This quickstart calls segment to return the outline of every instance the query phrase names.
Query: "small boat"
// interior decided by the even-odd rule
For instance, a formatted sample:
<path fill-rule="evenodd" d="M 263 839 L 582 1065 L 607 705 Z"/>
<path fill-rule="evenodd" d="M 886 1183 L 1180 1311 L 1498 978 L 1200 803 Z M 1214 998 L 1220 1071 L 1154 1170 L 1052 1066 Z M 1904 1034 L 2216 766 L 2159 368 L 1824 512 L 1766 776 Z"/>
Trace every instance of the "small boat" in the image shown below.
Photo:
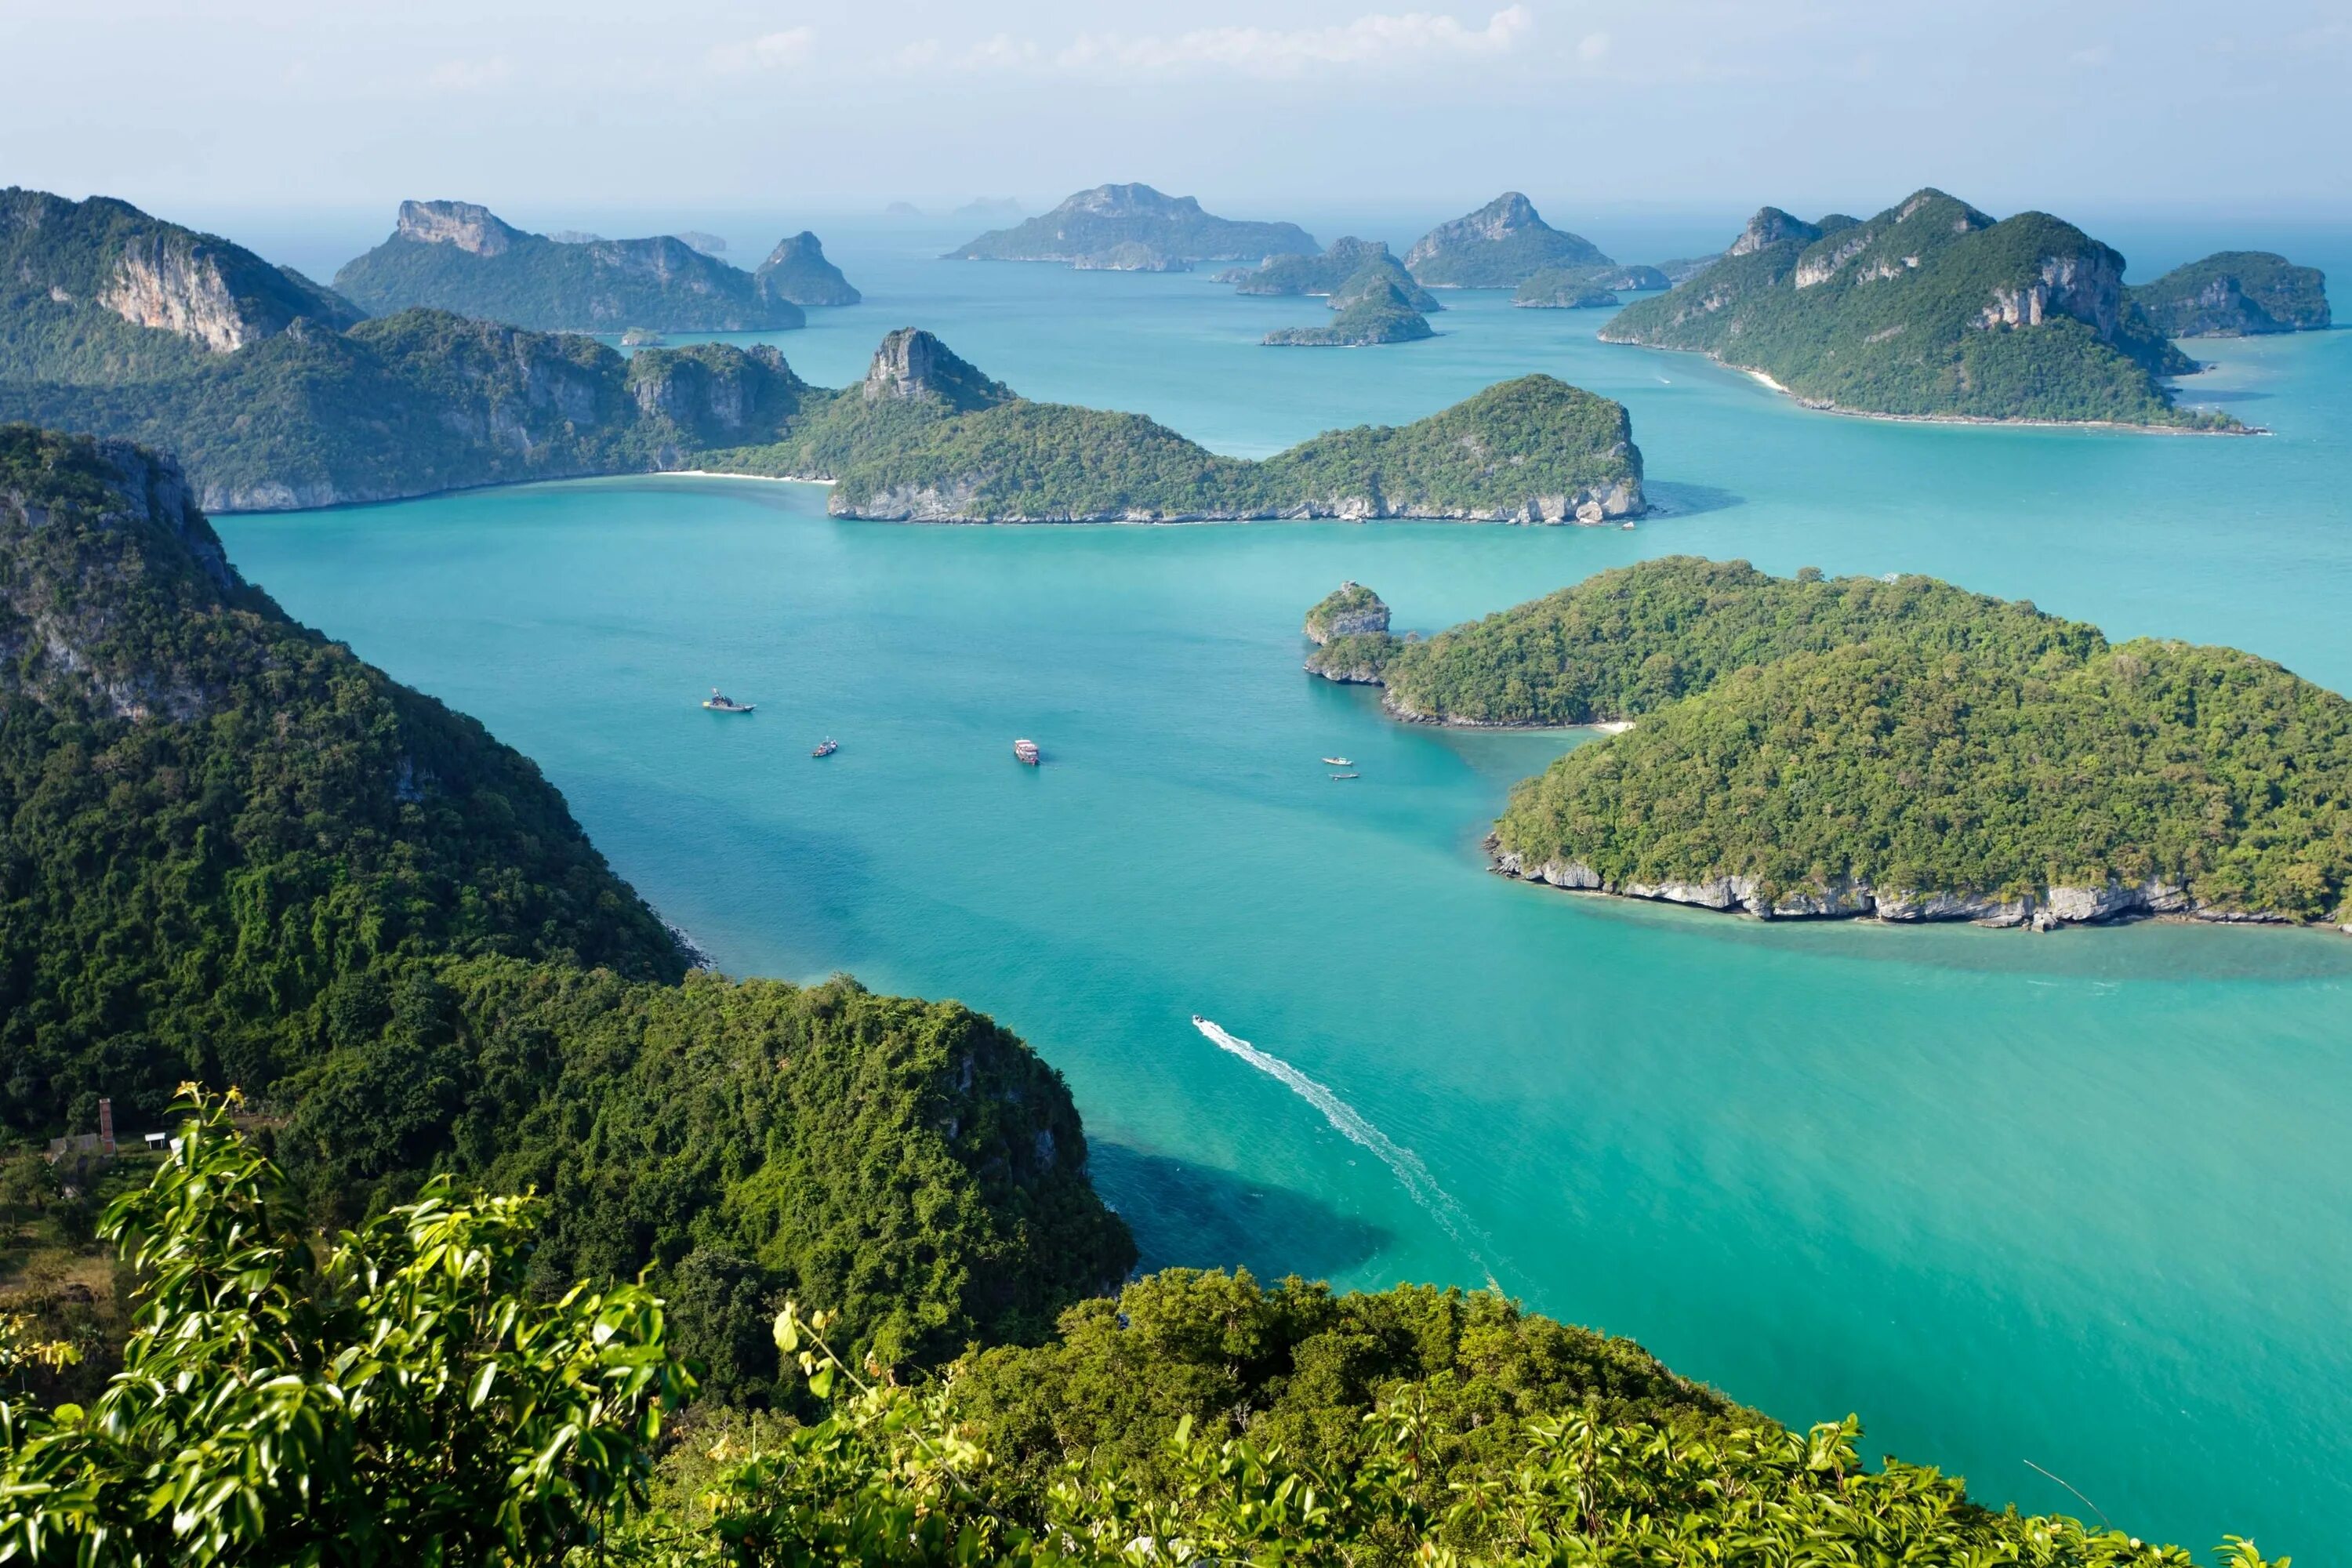
<path fill-rule="evenodd" d="M 1335 773 L 1329 775 L 1333 781 L 1355 780 L 1360 777 L 1360 772 L 1349 772 Z"/>
<path fill-rule="evenodd" d="M 839 749 L 838 742 L 828 735 L 814 749 L 811 755 L 814 758 L 822 758 L 831 755 Z"/>
<path fill-rule="evenodd" d="M 1634 522 L 1631 521 L 1627 521 L 1621 525 L 1622 531 L 1633 531 L 1636 526 Z"/>
<path fill-rule="evenodd" d="M 1345 768 L 1352 765 L 1350 760 L 1341 756 L 1327 756 L 1320 759 L 1325 764 L 1337 767 Z"/>
<path fill-rule="evenodd" d="M 726 696 L 718 689 L 713 687 L 710 698 L 703 701 L 701 705 L 704 709 L 715 711 L 749 713 L 754 710 L 756 704 L 740 703 Z"/>
<path fill-rule="evenodd" d="M 1036 766 L 1041 763 L 1041 752 L 1034 742 L 1022 737 L 1013 742 L 1013 752 L 1017 760 L 1024 765 Z"/>

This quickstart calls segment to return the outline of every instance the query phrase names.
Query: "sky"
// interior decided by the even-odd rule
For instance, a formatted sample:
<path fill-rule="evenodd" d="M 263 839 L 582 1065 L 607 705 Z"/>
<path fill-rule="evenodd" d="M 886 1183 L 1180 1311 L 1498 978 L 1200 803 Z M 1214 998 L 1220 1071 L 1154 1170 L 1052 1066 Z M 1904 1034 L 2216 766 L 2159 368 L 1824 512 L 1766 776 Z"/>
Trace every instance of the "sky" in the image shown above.
<path fill-rule="evenodd" d="M 2335 216 L 2352 207 L 2352 6 L 2331 0 L 2214 6 L 2209 0 L 1523 0 L 1424 7 L 1404 0 L 867 0 L 856 5 L 741 0 L 0 0 L 0 184 L 120 195 L 152 208 L 390 207 L 402 197 L 462 197 L 506 206 L 778 204 L 842 211 L 1013 195 L 1032 211 L 1105 180 L 1142 180 L 1237 216 L 1283 216 L 1285 204 L 1468 206 L 1506 187 L 1551 202 L 1870 211 L 1931 183 L 1992 210 L 2251 209 Z"/>

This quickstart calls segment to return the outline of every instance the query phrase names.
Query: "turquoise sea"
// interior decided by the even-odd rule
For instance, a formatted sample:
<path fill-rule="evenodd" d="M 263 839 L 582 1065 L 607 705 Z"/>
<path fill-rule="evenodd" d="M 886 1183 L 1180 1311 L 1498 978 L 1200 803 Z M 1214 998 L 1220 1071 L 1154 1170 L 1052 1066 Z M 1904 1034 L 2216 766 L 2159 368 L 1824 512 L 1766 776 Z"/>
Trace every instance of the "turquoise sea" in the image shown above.
<path fill-rule="evenodd" d="M 1319 302 L 1237 300 L 1207 275 L 1142 277 L 929 260 L 961 234 L 872 227 L 826 238 L 869 300 L 775 340 L 812 380 L 847 381 L 888 327 L 920 324 L 1027 395 L 1143 410 L 1227 452 L 1262 454 L 1331 425 L 1417 417 L 1507 375 L 1542 369 L 1627 403 L 1663 512 L 1630 531 L 1406 524 L 986 529 L 835 523 L 814 486 L 689 479 L 586 481 L 313 514 L 223 520 L 233 557 L 292 611 L 537 758 L 620 871 L 731 972 L 810 977 L 847 969 L 876 988 L 961 998 L 1017 1029 L 1067 1077 L 1091 1131 L 1096 1177 L 1158 1264 L 1235 1263 L 1371 1288 L 1407 1279 L 1499 1286 L 1539 1310 L 1634 1336 L 1675 1365 L 1795 1424 L 1862 1413 L 1867 1446 L 1962 1474 L 1983 1501 L 2087 1512 L 2205 1551 L 2231 1530 L 2316 1564 L 2352 1554 L 2352 942 L 2336 934 L 2146 925 L 2053 935 L 1779 923 L 1579 899 L 1487 876 L 1475 845 L 1509 787 L 1579 736 L 1446 732 L 1385 722 L 1371 695 L 1303 676 L 1300 614 L 1344 577 L 1376 586 L 1408 627 L 1436 628 L 1656 552 L 1744 556 L 1772 571 L 1925 572 L 2134 634 L 2230 642 L 2352 691 L 2352 331 L 2194 347 L 2220 366 L 2189 386 L 2276 433 L 2242 440 L 1912 426 L 1813 415 L 1699 360 L 1597 344 L 1601 312 L 1515 312 L 1496 294 L 1452 297 L 1434 342 L 1373 351 L 1262 351 L 1268 326 L 1317 319 Z M 2221 239 L 2148 223 L 2125 248 L 2165 266 Z M 2311 232 L 2295 247 L 2352 282 L 2352 231 Z M 727 719 L 694 706 L 714 682 L 760 710 Z M 1222 1049 L 1189 1022 L 1198 1012 L 1251 1048 Z M 1041 770 L 1012 761 L 1019 735 L 1045 748 Z M 1324 754 L 1351 757 L 1361 779 L 1333 783 Z"/>

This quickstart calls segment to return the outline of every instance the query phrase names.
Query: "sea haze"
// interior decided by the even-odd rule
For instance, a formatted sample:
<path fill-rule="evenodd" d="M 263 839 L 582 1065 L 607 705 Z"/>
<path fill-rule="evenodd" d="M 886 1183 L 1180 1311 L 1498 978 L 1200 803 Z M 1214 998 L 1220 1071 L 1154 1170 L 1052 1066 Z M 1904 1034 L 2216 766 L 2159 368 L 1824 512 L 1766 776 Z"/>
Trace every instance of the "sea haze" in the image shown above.
<path fill-rule="evenodd" d="M 809 978 L 846 968 L 874 987 L 961 998 L 1015 1027 L 1068 1077 L 1090 1127 L 1097 1178 L 1159 1264 L 1243 1262 L 1370 1288 L 1407 1279 L 1499 1285 L 1540 1310 L 1635 1336 L 1675 1365 L 1795 1424 L 1863 1413 L 1866 1448 L 1944 1466 L 1989 1503 L 2081 1510 L 2046 1468 L 2137 1533 L 2207 1549 L 2228 1529 L 2318 1563 L 2352 1552 L 2352 942 L 2332 934 L 2147 925 L 2054 935 L 1759 922 L 1580 899 L 1487 876 L 1476 843 L 1512 784 L 1580 737 L 1405 728 L 1381 719 L 1372 696 L 1301 674 L 1300 614 L 1344 577 L 1374 585 L 1407 627 L 1433 629 L 1658 552 L 1744 556 L 1772 571 L 1924 572 L 2105 626 L 2249 647 L 2338 690 L 2352 689 L 2352 332 L 2191 346 L 2220 367 L 2189 387 L 2276 434 L 2254 439 L 1917 426 L 1811 414 L 1697 359 L 1597 344 L 1603 312 L 1516 311 L 1497 294 L 1450 296 L 1431 342 L 1325 354 L 1257 349 L 1268 327 L 1317 321 L 1319 300 L 1239 300 L 1211 279 L 929 260 L 961 234 L 871 226 L 824 237 L 867 301 L 774 339 L 805 376 L 845 383 L 887 328 L 918 324 L 1026 394 L 1146 411 L 1226 452 L 1265 453 L 1326 426 L 1422 416 L 1505 376 L 1543 370 L 1627 403 L 1662 512 L 1630 531 L 1406 524 L 953 529 L 834 522 L 818 487 L 684 479 L 593 481 L 221 524 L 235 559 L 292 611 L 538 758 L 618 869 L 732 971 Z M 2352 279 L 2352 231 L 2308 235 L 2298 257 Z M 2220 241 L 2151 226 L 2136 246 L 2174 260 Z M 748 719 L 698 709 L 711 684 L 760 706 Z M 1016 735 L 1041 742 L 1042 769 L 1013 763 Z M 1624 260 L 1657 258 L 1593 227 Z"/>

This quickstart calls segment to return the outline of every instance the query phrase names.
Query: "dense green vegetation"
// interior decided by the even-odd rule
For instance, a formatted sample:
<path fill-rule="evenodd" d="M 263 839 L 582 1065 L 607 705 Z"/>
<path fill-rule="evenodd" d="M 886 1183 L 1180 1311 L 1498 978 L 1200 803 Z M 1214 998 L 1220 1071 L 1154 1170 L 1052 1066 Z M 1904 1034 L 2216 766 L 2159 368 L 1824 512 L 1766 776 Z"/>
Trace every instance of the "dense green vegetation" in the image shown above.
<path fill-rule="evenodd" d="M 789 293 L 672 237 L 566 243 L 512 228 L 480 206 L 457 202 L 404 202 L 395 230 L 383 243 L 345 265 L 336 275 L 336 289 L 375 314 L 421 307 L 546 331 L 617 332 L 632 325 L 664 331 L 772 331 L 802 327 L 806 319 Z"/>
<path fill-rule="evenodd" d="M 1534 273 L 1518 285 L 1512 300 L 1515 306 L 1536 308 L 1585 309 L 1619 304 L 1618 290 L 1662 290 L 1671 286 L 1667 277 L 1655 267 L 1611 265 L 1549 267 Z"/>
<path fill-rule="evenodd" d="M 1549 227 L 1524 195 L 1509 191 L 1475 211 L 1434 228 L 1414 244 L 1404 258 L 1404 266 L 1420 282 L 1433 288 L 1516 288 L 1535 273 L 1549 268 L 1597 268 L 1613 265 L 1606 255 L 1584 237 Z"/>
<path fill-rule="evenodd" d="M 824 254 L 821 242 L 814 233 L 806 230 L 780 241 L 753 276 L 762 295 L 804 307 L 850 306 L 860 302 L 862 295 Z"/>
<path fill-rule="evenodd" d="M 1237 294 L 1271 296 L 1318 295 L 1333 297 L 1333 309 L 1341 308 L 1342 297 L 1351 287 L 1362 289 L 1384 279 L 1403 292 L 1411 307 L 1425 314 L 1443 309 L 1439 300 L 1418 283 L 1382 242 L 1343 237 L 1320 254 L 1273 256 L 1256 268 L 1229 271 L 1219 279 L 1235 284 Z"/>
<path fill-rule="evenodd" d="M 2234 428 L 2226 416 L 2179 410 L 2159 378 L 2193 370 L 2124 292 L 2122 257 L 2048 214 L 2024 213 L 2000 222 L 1937 191 L 1923 190 L 1865 223 L 1758 226 L 1724 258 L 1662 296 L 1631 304 L 1603 329 L 1604 341 L 1704 352 L 1725 363 L 1767 374 L 1797 397 L 1823 407 L 1908 416 L 2105 422 L 2189 428 Z"/>
<path fill-rule="evenodd" d="M 1195 197 L 1170 197 L 1143 184 L 1114 184 L 1076 193 L 1048 213 L 1004 229 L 992 231 L 947 254 L 947 258 L 1076 262 L 1101 257 L 1121 245 L 1141 245 L 1173 261 L 1244 260 L 1310 253 L 1318 249 L 1312 237 L 1294 224 L 1229 220 L 1204 213 Z"/>
<path fill-rule="evenodd" d="M 1391 622 L 1390 609 L 1375 592 L 1350 580 L 1310 607 L 1302 624 L 1305 636 L 1320 645 L 1338 636 L 1385 633 Z"/>
<path fill-rule="evenodd" d="M 1584 514 L 1589 521 L 1641 509 L 1641 460 L 1622 406 L 1540 374 L 1502 384 L 1412 426 L 1332 431 L 1263 461 L 1222 458 L 1143 416 L 1029 402 L 992 382 L 923 332 L 887 341 L 868 381 L 823 402 L 813 397 L 783 442 L 710 455 L 705 462 L 742 471 L 835 478 L 830 509 L 845 515 L 893 519 L 994 521 L 1160 520 L 1197 517 L 1426 516 L 1557 521 Z M 993 389 L 984 396 L 956 391 L 975 385 Z"/>
<path fill-rule="evenodd" d="M 1497 1297 L 1419 1289 L 1337 1298 L 1322 1287 L 1177 1269 L 1071 1310 L 1048 1344 L 978 1352 L 935 1383 L 900 1383 L 877 1361 L 835 1352 L 833 1316 L 784 1303 L 768 1342 L 806 1384 L 805 1419 L 693 1412 L 698 1375 L 659 1299 L 637 1285 L 534 1292 L 529 1243 L 548 1205 L 432 1191 L 321 1247 L 305 1231 L 290 1184 L 235 1132 L 221 1106 L 197 1100 L 153 1184 L 116 1202 L 104 1225 L 141 1281 L 123 1369 L 89 1405 L 46 1408 L 11 1385 L 71 1354 L 17 1320 L 0 1318 L 0 1557 L 33 1564 L 149 1568 L 278 1563 L 542 1565 L 587 1560 L 662 1568 L 806 1564 L 1444 1563 L 2018 1563 L 2042 1568 L 2188 1568 L 2189 1554 L 2067 1519 L 1990 1512 L 1933 1469 L 1862 1463 L 1854 1419 L 1796 1434 L 1674 1375 L 1632 1343 L 1528 1317 Z M 2225 1542 L 2227 1568 L 2270 1568 L 2251 1542 Z M 666 1428 L 681 1436 L 656 1468 Z"/>
<path fill-rule="evenodd" d="M 2249 335 L 2328 328 L 2332 319 L 2325 289 L 2325 275 L 2317 268 L 2296 266 L 2273 252 L 2221 252 L 2176 268 L 2150 283 L 2131 288 L 2130 297 L 2159 331 L 2173 337 Z"/>
<path fill-rule="evenodd" d="M 2092 627 L 1920 578 L 1772 579 L 1741 563 L 1670 558 L 1602 574 L 1577 586 L 1414 644 L 1377 633 L 1332 638 L 1307 666 L 1339 679 L 1383 680 L 1390 707 L 1404 717 L 1470 723 L 1571 724 L 1639 719 L 1631 732 L 1577 749 L 1518 789 L 1498 827 L 1498 849 L 1525 868 L 1575 865 L 1608 889 L 1741 879 L 1763 904 L 1808 899 L 1865 913 L 1857 888 L 1908 906 L 1920 892 L 2047 903 L 2050 888 L 2161 885 L 2182 893 L 2152 904 L 2300 921 L 2344 919 L 2352 891 L 2352 703 L 2235 650 L 2141 641 L 2113 647 Z"/>
<path fill-rule="evenodd" d="M 847 1334 L 895 1363 L 1044 1332 L 1059 1307 L 1119 1276 L 1133 1245 L 1085 1184 L 1085 1140 L 1061 1080 L 1012 1037 L 961 1007 L 870 997 L 847 983 L 816 989 L 694 978 L 659 920 L 608 868 L 530 761 L 289 619 L 233 572 L 170 465 L 135 450 L 12 427 L 0 438 L 0 1131 L 39 1135 L 92 1126 L 97 1099 L 110 1096 L 126 1140 L 152 1126 L 183 1079 L 237 1084 L 269 1105 L 268 1132 L 320 1223 L 356 1220 L 446 1171 L 510 1192 L 532 1184 L 560 1199 L 539 1254 L 547 1278 L 628 1277 L 650 1264 L 677 1297 L 681 1331 L 729 1392 L 765 1398 L 776 1372 L 757 1328 L 782 1291 L 819 1292 L 847 1312 Z"/>
<path fill-rule="evenodd" d="M 1393 284 L 1375 274 L 1369 280 L 1343 285 L 1344 301 L 1339 301 L 1332 321 L 1322 326 L 1277 330 L 1268 333 L 1263 342 L 1275 346 L 1366 346 L 1423 340 L 1435 335 L 1428 321 Z"/>

